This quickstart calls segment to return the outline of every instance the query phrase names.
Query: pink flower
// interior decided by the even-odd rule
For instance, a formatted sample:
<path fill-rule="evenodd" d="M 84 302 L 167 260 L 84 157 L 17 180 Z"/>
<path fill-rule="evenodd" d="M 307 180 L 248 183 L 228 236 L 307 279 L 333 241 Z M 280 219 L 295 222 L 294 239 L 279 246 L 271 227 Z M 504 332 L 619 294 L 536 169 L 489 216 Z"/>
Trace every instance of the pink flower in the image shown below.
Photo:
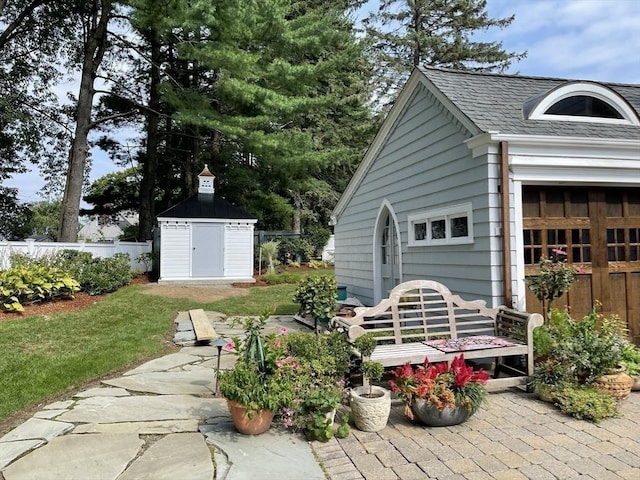
<path fill-rule="evenodd" d="M 552 249 L 552 252 L 557 255 L 567 255 L 567 253 L 561 249 L 557 248 L 556 249 Z"/>
<path fill-rule="evenodd" d="M 288 329 L 286 327 L 282 327 L 279 332 L 280 335 L 286 335 L 288 333 Z"/>
<path fill-rule="evenodd" d="M 228 351 L 232 351 L 235 350 L 235 345 L 233 341 L 229 341 L 224 347 L 224 349 Z"/>

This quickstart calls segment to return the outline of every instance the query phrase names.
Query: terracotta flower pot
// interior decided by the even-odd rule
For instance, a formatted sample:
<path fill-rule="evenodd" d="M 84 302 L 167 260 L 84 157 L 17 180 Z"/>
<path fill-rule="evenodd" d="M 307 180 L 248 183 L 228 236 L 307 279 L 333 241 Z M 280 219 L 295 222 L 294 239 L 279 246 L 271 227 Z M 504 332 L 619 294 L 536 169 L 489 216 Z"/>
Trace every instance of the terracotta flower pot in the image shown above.
<path fill-rule="evenodd" d="M 425 399 L 417 399 L 412 403 L 411 407 L 414 414 L 424 425 L 435 427 L 457 425 L 466 421 L 474 412 L 463 407 L 449 408 L 444 407 L 441 411 L 435 406 L 427 403 Z"/>
<path fill-rule="evenodd" d="M 254 411 L 250 418 L 247 414 L 247 408 L 243 405 L 235 401 L 227 399 L 227 404 L 235 427 L 239 433 L 247 435 L 255 435 L 263 433 L 269 429 L 273 420 L 274 412 L 269 410 Z"/>

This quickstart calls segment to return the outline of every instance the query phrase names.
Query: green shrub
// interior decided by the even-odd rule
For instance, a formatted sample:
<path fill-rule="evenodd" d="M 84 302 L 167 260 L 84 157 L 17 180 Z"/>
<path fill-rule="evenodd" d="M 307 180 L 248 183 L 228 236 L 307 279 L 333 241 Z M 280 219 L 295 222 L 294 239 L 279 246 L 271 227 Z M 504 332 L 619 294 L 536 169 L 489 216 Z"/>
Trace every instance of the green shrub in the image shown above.
<path fill-rule="evenodd" d="M 132 278 L 132 271 L 130 267 L 128 254 L 119 253 L 109 258 L 93 258 L 89 263 L 85 264 L 78 278 L 83 291 L 91 295 L 97 295 L 112 292 L 123 286 L 128 284 Z"/>
<path fill-rule="evenodd" d="M 631 376 L 635 376 L 640 375 L 640 348 L 630 343 L 628 343 L 623 350 L 621 363 L 625 368 L 625 372 Z"/>
<path fill-rule="evenodd" d="M 313 249 L 312 245 L 304 239 L 292 237 L 286 237 L 278 239 L 278 258 L 282 264 L 286 264 L 308 258 L 312 255 Z"/>
<path fill-rule="evenodd" d="M 616 402 L 612 396 L 601 392 L 589 386 L 583 385 L 575 385 L 562 388 L 556 395 L 556 401 L 562 412 L 573 416 L 576 418 L 592 421 L 597 423 L 607 418 L 617 417 L 618 413 Z"/>
<path fill-rule="evenodd" d="M 305 231 L 302 238 L 311 245 L 312 249 L 312 256 L 322 251 L 329 239 L 331 235 L 331 231 L 319 225 L 309 225 L 305 227 Z"/>
<path fill-rule="evenodd" d="M 274 273 L 266 273 L 260 277 L 261 279 L 270 285 L 287 284 L 296 284 L 298 281 L 298 277 L 297 275 L 285 272 L 280 274 Z"/>

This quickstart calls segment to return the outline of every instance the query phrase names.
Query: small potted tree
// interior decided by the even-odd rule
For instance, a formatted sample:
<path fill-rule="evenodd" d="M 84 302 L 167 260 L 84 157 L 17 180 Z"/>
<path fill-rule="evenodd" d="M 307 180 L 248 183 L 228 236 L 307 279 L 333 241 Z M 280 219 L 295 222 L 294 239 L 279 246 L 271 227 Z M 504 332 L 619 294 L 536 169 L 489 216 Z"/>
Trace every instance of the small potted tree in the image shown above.
<path fill-rule="evenodd" d="M 324 275 L 318 276 L 308 276 L 301 280 L 295 293 L 293 300 L 300 304 L 300 313 L 303 317 L 310 316 L 313 320 L 314 331 L 317 330 L 319 323 L 328 323 L 335 309 L 335 305 L 337 292 L 337 285 L 334 277 Z"/>
<path fill-rule="evenodd" d="M 376 345 L 375 335 L 367 333 L 354 340 L 354 346 L 361 355 L 362 361 L 363 386 L 352 388 L 350 394 L 350 405 L 355 425 L 360 431 L 375 432 L 384 429 L 389 417 L 391 405 L 391 395 L 388 389 L 373 384 L 373 382 L 380 380 L 384 372 L 383 364 L 369 360 Z"/>

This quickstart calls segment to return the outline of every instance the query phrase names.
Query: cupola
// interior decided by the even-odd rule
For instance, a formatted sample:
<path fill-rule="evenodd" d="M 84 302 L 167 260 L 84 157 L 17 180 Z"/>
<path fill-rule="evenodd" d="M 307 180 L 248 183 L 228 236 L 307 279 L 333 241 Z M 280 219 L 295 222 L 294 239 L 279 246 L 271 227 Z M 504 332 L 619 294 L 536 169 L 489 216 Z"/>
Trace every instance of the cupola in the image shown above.
<path fill-rule="evenodd" d="M 215 177 L 209 170 L 207 165 L 205 164 L 203 171 L 198 175 L 199 182 L 198 193 L 201 194 L 214 194 L 215 190 L 214 183 Z"/>

